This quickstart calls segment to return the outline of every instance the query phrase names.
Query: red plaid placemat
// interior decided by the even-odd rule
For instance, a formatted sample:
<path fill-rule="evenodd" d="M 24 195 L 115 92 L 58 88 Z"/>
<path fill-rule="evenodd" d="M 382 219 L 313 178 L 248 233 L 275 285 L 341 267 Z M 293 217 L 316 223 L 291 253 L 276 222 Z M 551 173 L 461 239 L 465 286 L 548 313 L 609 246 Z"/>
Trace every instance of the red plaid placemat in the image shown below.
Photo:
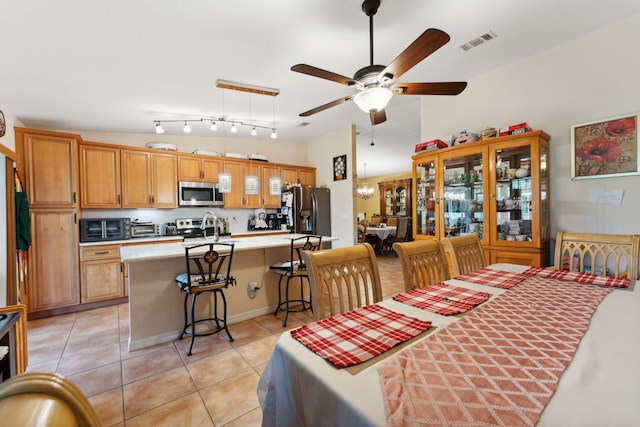
<path fill-rule="evenodd" d="M 415 307 L 446 316 L 462 313 L 487 300 L 490 295 L 486 292 L 470 290 L 465 288 L 448 285 L 444 283 L 436 284 L 402 293 L 394 296 L 393 299 L 399 302 L 411 305 Z"/>
<path fill-rule="evenodd" d="M 527 278 L 529 276 L 522 273 L 518 273 L 488 268 L 483 268 L 464 274 L 455 277 L 454 279 L 466 281 L 478 284 L 496 287 L 505 289 L 509 289 Z"/>
<path fill-rule="evenodd" d="M 540 276 L 541 277 L 557 279 L 565 281 L 571 281 L 579 283 L 600 285 L 614 287 L 627 288 L 630 284 L 630 279 L 626 278 L 617 278 L 605 276 L 601 276 L 592 274 L 565 270 L 548 269 L 537 267 L 532 267 L 522 273 L 524 274 Z"/>
<path fill-rule="evenodd" d="M 361 363 L 378 355 L 428 329 L 432 322 L 421 320 L 395 312 L 378 305 L 370 305 L 339 315 L 324 319 L 314 323 L 306 325 L 291 331 L 292 337 L 299 341 L 315 353 L 326 359 L 338 368 L 342 368 Z"/>

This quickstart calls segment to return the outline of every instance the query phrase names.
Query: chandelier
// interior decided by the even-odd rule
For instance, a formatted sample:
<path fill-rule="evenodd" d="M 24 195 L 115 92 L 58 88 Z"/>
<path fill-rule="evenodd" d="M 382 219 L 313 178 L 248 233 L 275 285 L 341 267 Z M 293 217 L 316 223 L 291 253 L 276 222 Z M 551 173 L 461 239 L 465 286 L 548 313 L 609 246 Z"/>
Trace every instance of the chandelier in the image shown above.
<path fill-rule="evenodd" d="M 360 188 L 359 186 L 357 190 L 358 196 L 358 197 L 365 200 L 371 198 L 373 195 L 374 190 L 373 189 L 368 187 L 368 183 L 366 181 L 366 164 L 368 163 L 364 163 L 364 182 Z"/>

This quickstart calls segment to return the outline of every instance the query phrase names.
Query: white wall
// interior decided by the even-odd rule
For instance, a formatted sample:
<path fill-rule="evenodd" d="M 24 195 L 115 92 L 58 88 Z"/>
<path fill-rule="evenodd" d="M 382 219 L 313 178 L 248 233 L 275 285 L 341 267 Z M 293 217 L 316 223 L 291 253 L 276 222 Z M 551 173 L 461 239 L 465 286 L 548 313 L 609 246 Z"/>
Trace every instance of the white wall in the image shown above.
<path fill-rule="evenodd" d="M 316 167 L 316 181 L 317 187 L 328 187 L 331 192 L 331 208 L 332 216 L 331 220 L 332 234 L 340 239 L 331 243 L 333 248 L 344 247 L 353 245 L 355 241 L 355 194 L 354 179 L 356 162 L 355 155 L 356 139 L 354 125 L 348 125 L 307 142 L 307 150 L 311 165 Z M 333 158 L 345 154 L 347 155 L 347 179 L 339 181 L 333 181 Z"/>
<path fill-rule="evenodd" d="M 640 232 L 640 226 L 634 216 L 640 208 L 640 176 L 605 178 L 571 181 L 571 125 L 578 124 L 640 111 L 640 97 L 638 41 L 640 37 L 640 15 L 635 15 L 612 25 L 535 55 L 471 79 L 466 90 L 456 97 L 422 97 L 421 102 L 421 140 L 429 140 L 465 129 L 476 131 L 488 126 L 497 128 L 526 121 L 534 130 L 543 130 L 550 135 L 551 219 L 552 237 L 559 231 L 631 234 Z M 624 190 L 624 198 L 620 206 L 590 204 L 586 200 L 591 189 Z"/>

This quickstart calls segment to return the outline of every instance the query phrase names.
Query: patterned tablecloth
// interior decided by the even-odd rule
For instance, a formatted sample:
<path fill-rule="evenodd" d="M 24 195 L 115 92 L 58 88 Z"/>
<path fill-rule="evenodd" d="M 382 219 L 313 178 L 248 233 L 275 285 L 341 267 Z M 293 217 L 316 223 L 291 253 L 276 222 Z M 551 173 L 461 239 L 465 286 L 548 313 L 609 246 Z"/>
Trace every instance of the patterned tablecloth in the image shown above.
<path fill-rule="evenodd" d="M 487 292 L 476 291 L 443 283 L 436 284 L 398 294 L 393 297 L 394 300 L 400 302 L 411 305 L 418 308 L 431 311 L 435 313 L 447 316 L 466 312 L 477 305 L 486 301 L 490 297 Z"/>

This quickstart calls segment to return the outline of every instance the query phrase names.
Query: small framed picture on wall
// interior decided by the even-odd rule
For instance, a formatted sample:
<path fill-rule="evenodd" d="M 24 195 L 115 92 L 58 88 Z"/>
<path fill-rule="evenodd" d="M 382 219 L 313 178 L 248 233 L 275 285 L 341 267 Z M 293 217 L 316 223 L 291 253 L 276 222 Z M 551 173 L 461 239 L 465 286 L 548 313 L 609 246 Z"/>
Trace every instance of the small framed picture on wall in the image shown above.
<path fill-rule="evenodd" d="M 339 156 L 333 158 L 333 165 L 334 181 L 338 181 L 346 179 L 347 175 L 346 154 Z"/>

